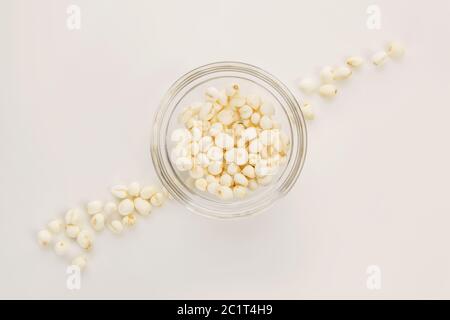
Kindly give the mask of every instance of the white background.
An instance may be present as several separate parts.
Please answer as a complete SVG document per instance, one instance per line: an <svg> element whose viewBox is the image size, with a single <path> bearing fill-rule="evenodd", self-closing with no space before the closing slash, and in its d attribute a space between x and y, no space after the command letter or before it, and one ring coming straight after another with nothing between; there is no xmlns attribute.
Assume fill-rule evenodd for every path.
<svg viewBox="0 0 450 320"><path fill-rule="evenodd" d="M136 1L89 0L0 1L0 298L444 298L450 298L449 202L450 72L449 56L450 4L447 0L419 1L356 0L276 1ZM69 208L96 198L107 199L109 185L137 180L146 183L157 181L149 154L149 138L153 116L165 91L180 75L202 64L223 60L237 60L257 65L272 73L292 88L300 100L306 100L295 86L299 77L317 74L321 66L339 64L349 55L369 56L393 39L405 43L408 53L401 62L389 62L381 71L367 65L341 88L339 96L331 103L312 98L318 120L309 124L309 148L305 168L293 191L268 212L248 219L222 222L191 214L178 203L170 203L118 239L107 232L96 239L95 248L79 292L66 289L66 262L36 245L36 232L51 219L60 216ZM66 29L66 9L71 3L81 7L81 31ZM366 8L371 4L379 5L382 15L382 30L368 30ZM372 264L381 267L382 290L368 290L366 268Z"/></svg>

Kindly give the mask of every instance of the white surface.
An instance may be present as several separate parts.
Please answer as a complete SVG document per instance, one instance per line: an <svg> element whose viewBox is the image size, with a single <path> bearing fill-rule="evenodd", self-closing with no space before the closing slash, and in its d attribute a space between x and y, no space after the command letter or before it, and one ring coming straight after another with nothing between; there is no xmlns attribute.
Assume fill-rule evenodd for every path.
<svg viewBox="0 0 450 320"><path fill-rule="evenodd" d="M377 0L382 12L382 30L372 31L366 28L366 9L373 1L232 1L16 1L0 3L0 287L0 298L423 298L450 298L449 189L450 48L448 42L450 3L445 0L426 2ZM35 231L71 206L83 204L87 200L107 197L110 184L137 179L145 183L156 180L149 154L149 135L154 113L164 92L174 80L194 67L219 60L238 60L255 64L276 75L295 90L295 79L315 73L324 64L337 64L348 55L373 53L393 38L406 43L407 55L401 63L388 63L382 72L367 66L355 75L331 104L314 99L318 120L309 125L309 150L306 166L292 193L274 206L270 212L245 220L229 222L211 220L191 214L175 202L168 205L119 239L107 233L97 239L95 252L79 291L66 290L65 264L52 253L37 248ZM82 7L82 28L78 32L66 29L66 7L73 3ZM382 290L374 291L366 289L366 268L374 263L382 269Z"/></svg>

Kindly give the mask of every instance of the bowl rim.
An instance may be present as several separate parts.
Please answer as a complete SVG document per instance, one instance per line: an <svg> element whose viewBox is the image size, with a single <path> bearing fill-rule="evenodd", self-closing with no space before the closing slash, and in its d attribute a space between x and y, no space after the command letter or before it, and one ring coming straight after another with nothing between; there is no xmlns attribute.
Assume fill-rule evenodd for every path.
<svg viewBox="0 0 450 320"><path fill-rule="evenodd" d="M197 214L211 218L226 219L228 220L252 216L265 211L271 207L275 201L280 199L288 194L297 181L304 166L307 152L307 132L306 123L298 101L286 85L276 77L270 73L258 67L251 64L237 61L220 61L203 65L193 69L185 73L176 80L169 88L161 100L157 111L154 116L150 147L152 161L159 180L172 196L176 200L181 203L190 211ZM256 209L234 214L222 214L212 209L196 205L195 201L186 201L180 191L167 180L164 164L164 158L162 150L165 149L165 140L161 144L163 118L170 109L172 101L182 89L186 87L195 80L215 72L222 72L225 71L235 71L250 75L255 76L269 85L285 98L289 105L289 110L298 122L296 126L297 130L300 133L299 142L300 149L296 150L296 156L293 157L295 164L288 177L277 189L278 193L274 194ZM291 136L295 135L292 126L291 119L288 120L291 127ZM294 151L292 149L289 160L290 162ZM286 109L286 107L283 103L281 108ZM204 73L210 70L213 72Z"/></svg>

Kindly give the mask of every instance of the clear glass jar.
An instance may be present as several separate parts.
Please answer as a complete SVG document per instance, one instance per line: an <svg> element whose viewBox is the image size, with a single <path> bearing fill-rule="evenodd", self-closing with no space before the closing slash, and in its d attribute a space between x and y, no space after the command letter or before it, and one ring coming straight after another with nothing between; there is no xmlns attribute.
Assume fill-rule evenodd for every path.
<svg viewBox="0 0 450 320"><path fill-rule="evenodd" d="M173 84L163 99L154 121L151 148L152 160L156 171L163 185L176 200L193 212L210 217L223 218L235 218L247 216L260 212L266 209L289 192L299 177L305 160L307 144L306 126L299 104L287 87L272 75L262 69L248 64L237 62L219 62L206 65L193 70L184 75ZM180 126L178 116L183 108L195 101L202 100L206 88L212 86L223 89L227 85L235 82L239 84L244 94L255 93L272 102L276 110L276 117L282 126L282 130L291 138L291 147L286 162L268 186L263 186L248 194L244 199L234 199L230 201L222 201L192 187L174 166L170 158L171 148L171 132Z"/></svg>

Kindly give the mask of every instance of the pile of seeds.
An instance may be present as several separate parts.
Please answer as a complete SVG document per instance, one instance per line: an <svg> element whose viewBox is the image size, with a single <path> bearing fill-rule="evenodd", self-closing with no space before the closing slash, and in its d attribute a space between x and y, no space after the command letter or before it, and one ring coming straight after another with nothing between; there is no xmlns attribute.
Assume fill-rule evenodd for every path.
<svg viewBox="0 0 450 320"><path fill-rule="evenodd" d="M312 94L316 93L325 98L332 98L336 96L338 92L338 82L349 78L353 75L353 70L363 66L365 59L359 56L352 56L345 61L345 65L334 67L326 66L322 68L319 76L319 80L312 78L305 78L300 81L299 87L302 92L306 94ZM387 62L388 58L397 59L403 57L405 50L403 46L398 42L392 42L388 44L386 51L379 51L372 56L372 62L377 68L383 65ZM310 103L305 102L301 108L306 120L314 120L315 116Z"/></svg>
<svg viewBox="0 0 450 320"><path fill-rule="evenodd" d="M281 130L281 124L276 120L274 107L257 95L242 95L238 84L232 84L222 91L212 87L206 90L204 102L195 103L186 108L180 115L180 121L184 127L172 131L171 141L175 144L171 154L171 159L179 171L188 173L187 182L200 191L207 192L224 200L246 197L248 190L254 191L261 185L268 185L278 170L285 162L291 146L289 137ZM68 210L63 218L58 218L49 222L46 228L38 232L38 243L44 247L53 246L55 253L68 259L82 270L87 265L87 253L93 249L94 233L101 233L106 227L115 234L120 234L127 228L136 225L138 215L145 217L151 213L153 207L160 207L170 196L165 189L152 186L141 187L139 183L134 182L127 186L118 185L111 188L111 193L117 200L105 202L97 200L87 203L84 209L75 208ZM347 58L345 65L333 68L328 66L321 69L320 82L310 78L303 79L298 86L306 94L319 93L321 97L332 98L338 93L337 82L347 79L352 75L353 70L363 65L364 59L358 56ZM386 50L375 53L372 58L372 63L378 67L384 65L389 58L397 59L403 57L405 48L397 42L391 42ZM314 115L310 103L305 103L301 108L306 120L314 120Z"/></svg>
<svg viewBox="0 0 450 320"><path fill-rule="evenodd" d="M202 192L206 192L223 200L242 199L247 195L249 190L254 191L261 185L268 185L280 167L286 162L290 144L290 137L282 131L280 122L275 118L275 108L271 103L254 94L246 96L242 94L239 84L234 83L222 90L212 87L208 88L205 93L205 101L193 103L182 111L179 118L182 127L175 129L171 135L171 139L174 144L171 154L171 159L178 171L186 173L187 184Z"/></svg>
<svg viewBox="0 0 450 320"><path fill-rule="evenodd" d="M46 247L53 245L55 254L62 256L70 260L72 265L78 266L81 270L84 269L87 263L87 253L92 250L94 238L94 233L100 233L107 227L112 232L116 234L122 233L126 227L131 227L137 223L137 214L144 217L149 215L154 207L161 207L169 196L164 187L160 189L155 186L146 186L142 188L138 182L134 182L127 186L123 185L118 185L111 188L111 193L117 200L105 202L98 200L88 202L83 210L79 208L69 209L63 218L58 218L49 222L46 228L38 232L38 241L41 246ZM76 246L71 245L76 242Z"/></svg>

